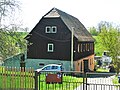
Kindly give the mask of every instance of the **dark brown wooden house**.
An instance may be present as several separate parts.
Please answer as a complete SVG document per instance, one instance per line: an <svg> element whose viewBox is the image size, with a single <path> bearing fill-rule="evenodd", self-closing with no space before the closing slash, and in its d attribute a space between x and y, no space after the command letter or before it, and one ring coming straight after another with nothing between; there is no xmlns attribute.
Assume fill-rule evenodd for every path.
<svg viewBox="0 0 120 90"><path fill-rule="evenodd" d="M29 63L29 60L34 60L33 62L37 61L37 63L46 63L47 61L47 64L52 63L63 63L63 65L67 66L67 68L70 68L71 54L71 39L72 29L74 33L73 42L74 43L73 45L74 69L77 71L84 71L85 68L92 70L94 69L94 40L91 35L84 26L78 19L73 16L66 13L58 9L54 8L44 15L34 28L32 30L26 37L26 40L32 45L28 45L27 48L27 60ZM41 58L41 62L40 60ZM68 64L69 62L69 66ZM69 69L65 69L67 70ZM67 64L64 64L65 63Z"/></svg>

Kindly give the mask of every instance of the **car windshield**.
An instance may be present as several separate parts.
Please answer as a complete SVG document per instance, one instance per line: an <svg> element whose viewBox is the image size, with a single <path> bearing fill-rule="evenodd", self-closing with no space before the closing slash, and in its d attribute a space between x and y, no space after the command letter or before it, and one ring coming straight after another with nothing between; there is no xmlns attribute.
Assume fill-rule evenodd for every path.
<svg viewBox="0 0 120 90"><path fill-rule="evenodd" d="M42 70L55 70L60 71L62 69L61 66L51 65L52 66L47 66L42 68Z"/></svg>
<svg viewBox="0 0 120 90"><path fill-rule="evenodd" d="M50 66L48 66L42 69L43 70L50 70Z"/></svg>

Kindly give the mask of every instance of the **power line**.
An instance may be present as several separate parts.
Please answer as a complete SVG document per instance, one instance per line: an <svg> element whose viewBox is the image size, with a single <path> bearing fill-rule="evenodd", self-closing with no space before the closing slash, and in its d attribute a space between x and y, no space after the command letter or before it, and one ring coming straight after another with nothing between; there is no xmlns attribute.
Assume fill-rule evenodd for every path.
<svg viewBox="0 0 120 90"><path fill-rule="evenodd" d="M69 42L70 40L71 39L65 40L59 40L48 37L43 35L39 33L34 31L33 33L37 34L38 36L43 37L50 40L60 42Z"/></svg>

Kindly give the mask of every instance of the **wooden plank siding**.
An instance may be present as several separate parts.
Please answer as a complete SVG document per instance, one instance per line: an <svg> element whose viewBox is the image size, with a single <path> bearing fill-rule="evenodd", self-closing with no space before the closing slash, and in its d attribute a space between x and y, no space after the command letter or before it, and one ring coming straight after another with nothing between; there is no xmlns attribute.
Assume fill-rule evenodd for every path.
<svg viewBox="0 0 120 90"><path fill-rule="evenodd" d="M77 59L81 59L94 54L94 42L78 42L74 43L74 61L79 60Z"/></svg>
<svg viewBox="0 0 120 90"><path fill-rule="evenodd" d="M31 43L33 43L32 45L28 46L28 50L27 54L28 58L35 59L55 59L70 60L70 47L71 47L70 45L71 41L70 37L71 33L68 29L64 24L62 20L59 18L53 18L55 19L51 18L53 19L49 18L44 18L46 19L42 19L40 22L40 24L39 24L33 29L32 34L30 38L27 40ZM45 33L45 29L46 25L51 26L53 25L54 27L54 25L57 26L57 33L55 34L47 34ZM47 52L47 44L49 43L53 43L54 45L54 52L51 53ZM45 23L47 24L44 24Z"/></svg>
<svg viewBox="0 0 120 90"><path fill-rule="evenodd" d="M84 60L88 60L88 70L90 71L94 71L94 63L95 65L94 59L94 55L89 55L91 56L88 56L84 58L74 61L75 71L79 71L84 72Z"/></svg>
<svg viewBox="0 0 120 90"><path fill-rule="evenodd" d="M33 29L32 33L31 38L28 39L31 44L32 42L32 45L28 46L28 50L27 54L28 58L35 59L53 59L57 60L55 59L62 60L70 60L71 43L71 37L70 39L71 33L68 29L64 24L60 18L54 18L54 19L49 18L45 19L47 18L43 19L42 19L38 25ZM91 45L95 44L92 42L78 42L76 37L74 37L74 42L75 60L79 58L79 59L94 53L93 51L94 51L93 46L91 50ZM44 23L45 23L49 26L51 26L53 25L57 26L57 33L55 34L46 34L45 32L45 28L42 28L46 26ZM47 52L47 44L49 43L53 43L54 45L54 52L50 53ZM78 52L78 44L82 45L82 50L81 52L81 47L79 48L80 50L80 52ZM87 46L89 50L86 50L86 46L84 45L90 45L88 46ZM57 21L57 25L56 23Z"/></svg>

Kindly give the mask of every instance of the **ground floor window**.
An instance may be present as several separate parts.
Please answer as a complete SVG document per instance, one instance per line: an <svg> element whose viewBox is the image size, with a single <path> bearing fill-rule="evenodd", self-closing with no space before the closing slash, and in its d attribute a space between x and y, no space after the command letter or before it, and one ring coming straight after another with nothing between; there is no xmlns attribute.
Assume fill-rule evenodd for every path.
<svg viewBox="0 0 120 90"><path fill-rule="evenodd" d="M48 50L47 48L48 52L53 52L54 50L54 44L53 43L49 43L48 46Z"/></svg>

